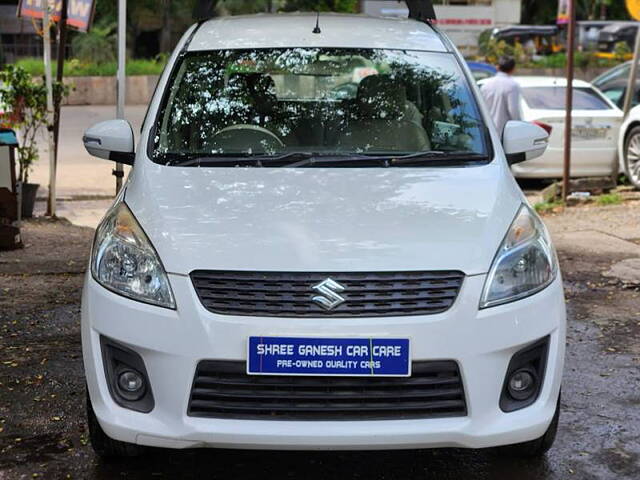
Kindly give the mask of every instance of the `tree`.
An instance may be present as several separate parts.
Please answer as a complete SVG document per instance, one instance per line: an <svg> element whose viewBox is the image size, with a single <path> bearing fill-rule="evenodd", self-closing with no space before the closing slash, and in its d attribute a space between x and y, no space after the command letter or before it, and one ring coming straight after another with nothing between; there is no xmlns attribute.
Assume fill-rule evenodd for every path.
<svg viewBox="0 0 640 480"><path fill-rule="evenodd" d="M86 62L94 62L99 64L111 62L116 60L116 23L105 18L93 26L91 30L87 33L76 35L72 41L72 47L73 55L81 61Z"/></svg>
<svg viewBox="0 0 640 480"><path fill-rule="evenodd" d="M18 180L22 183L27 183L30 171L39 157L37 146L37 135L47 124L47 93L44 81L36 81L21 67L9 64L0 73L0 103L8 105L12 113L12 127L20 130L20 144L17 149L17 156L19 167ZM69 94L69 88L57 82L53 82L54 96L60 100Z"/></svg>
<svg viewBox="0 0 640 480"><path fill-rule="evenodd" d="M219 2L219 13L234 15L256 13L269 11L270 6L268 0L225 0Z"/></svg>
<svg viewBox="0 0 640 480"><path fill-rule="evenodd" d="M283 10L286 11L329 11L351 13L357 12L359 4L358 0L286 0Z"/></svg>
<svg viewBox="0 0 640 480"><path fill-rule="evenodd" d="M629 20L629 16L624 1L618 0L576 0L576 15L578 20L599 19L603 5L607 20ZM522 5L522 12L521 23L526 24L554 24L556 20L558 8L558 2L545 0L523 0Z"/></svg>
<svg viewBox="0 0 640 480"><path fill-rule="evenodd" d="M128 0L127 7L129 50L133 55L148 56L158 52L167 53L174 47L174 43L182 32L195 21L194 10L201 0ZM272 11L331 11L352 13L358 11L359 0L209 0L211 11L217 14L236 15ZM116 24L117 20L117 0L99 0L96 4L96 24L100 26Z"/></svg>
<svg viewBox="0 0 640 480"><path fill-rule="evenodd" d="M625 6L625 2L621 1L607 0L583 0L579 1L577 13L581 19L595 20L599 19L616 20L628 20L629 16Z"/></svg>

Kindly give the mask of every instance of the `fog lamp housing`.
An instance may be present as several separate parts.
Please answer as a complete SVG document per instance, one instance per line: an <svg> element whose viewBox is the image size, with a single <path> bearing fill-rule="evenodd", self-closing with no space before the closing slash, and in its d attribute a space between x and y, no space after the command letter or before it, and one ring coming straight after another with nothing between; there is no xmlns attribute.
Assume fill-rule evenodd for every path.
<svg viewBox="0 0 640 480"><path fill-rule="evenodd" d="M550 337L547 336L525 347L514 354L509 363L505 377L499 403L500 409L504 412L510 412L522 409L533 404L537 399L543 386L549 348Z"/></svg>
<svg viewBox="0 0 640 480"><path fill-rule="evenodd" d="M110 394L115 403L124 408L144 413L148 413L154 409L154 400L150 383L143 359L137 352L107 337L101 336L100 340L106 379Z"/></svg>

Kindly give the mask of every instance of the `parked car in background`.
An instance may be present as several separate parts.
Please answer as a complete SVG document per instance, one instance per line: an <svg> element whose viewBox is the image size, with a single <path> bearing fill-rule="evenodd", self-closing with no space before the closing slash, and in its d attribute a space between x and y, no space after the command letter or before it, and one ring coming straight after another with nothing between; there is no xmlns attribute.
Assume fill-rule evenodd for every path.
<svg viewBox="0 0 640 480"><path fill-rule="evenodd" d="M592 81L592 84L599 89L614 103L620 108L623 108L628 82L628 78L630 74L631 62L629 61L616 66L601 74ZM632 99L632 107L640 103L640 80L637 80Z"/></svg>
<svg viewBox="0 0 640 480"><path fill-rule="evenodd" d="M622 109L624 106L628 84L627 78L608 82L608 83L601 88L599 88L603 94L613 102L617 107ZM631 107L634 107L640 103L640 81L636 81L635 89L633 90Z"/></svg>
<svg viewBox="0 0 640 480"><path fill-rule="evenodd" d="M622 119L622 111L606 97L589 83L581 80L574 80L571 177L612 176L618 172L617 151L617 141ZM566 95L566 78L513 76L522 88L522 110L524 120L549 125L552 129L549 147L544 155L532 161L511 166L514 176L522 178L560 178L563 174L563 155Z"/></svg>
<svg viewBox="0 0 640 480"><path fill-rule="evenodd" d="M100 456L136 454L141 447L336 450L511 446L510 453L540 456L553 444L558 424L566 328L564 293L556 255L546 228L514 181L508 165L541 156L549 141L546 130L526 122L509 122L499 137L458 52L440 31L421 21L321 14L225 17L204 22L189 29L171 57L154 96L136 148L132 128L124 119L100 123L85 132L84 145L92 155L133 165L133 173L96 232L82 300L82 343L88 391L87 411L91 443Z"/></svg>
<svg viewBox="0 0 640 480"><path fill-rule="evenodd" d="M621 128L618 143L618 148L619 156L622 166L621 170L635 187L640 189L640 105L631 109Z"/></svg>
<svg viewBox="0 0 640 480"><path fill-rule="evenodd" d="M496 67L490 64L484 62L472 61L467 61L467 64L473 75L476 81L478 81L495 76L498 71Z"/></svg>

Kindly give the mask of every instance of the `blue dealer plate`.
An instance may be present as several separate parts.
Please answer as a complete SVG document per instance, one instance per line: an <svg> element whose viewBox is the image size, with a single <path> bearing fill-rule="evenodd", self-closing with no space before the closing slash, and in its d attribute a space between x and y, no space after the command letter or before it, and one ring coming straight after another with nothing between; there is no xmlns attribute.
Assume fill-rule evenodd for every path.
<svg viewBox="0 0 640 480"><path fill-rule="evenodd" d="M346 338L333 339L323 338L257 337L250 337L248 342L247 373L253 375L304 375L337 376L411 376L410 345L409 339L390 339Z"/></svg>

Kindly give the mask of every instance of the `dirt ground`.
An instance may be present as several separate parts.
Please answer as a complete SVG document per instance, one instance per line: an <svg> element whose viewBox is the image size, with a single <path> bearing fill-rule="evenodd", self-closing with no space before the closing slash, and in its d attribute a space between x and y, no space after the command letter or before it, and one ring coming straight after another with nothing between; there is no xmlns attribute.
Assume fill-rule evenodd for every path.
<svg viewBox="0 0 640 480"><path fill-rule="evenodd" d="M556 243L563 272L569 312L568 344L560 427L555 447L540 461L505 460L488 451L441 450L429 451L332 453L212 451L156 452L145 458L110 464L100 462L89 447L84 417L84 384L79 332L81 287L93 231L64 222L32 221L23 228L26 247L23 251L0 253L0 479L60 479L232 478L236 480L246 478L369 479L598 479L637 480L640 476L640 285L604 275L613 265L625 259L640 257L640 201L606 207L575 207L563 213L544 216Z"/></svg>

